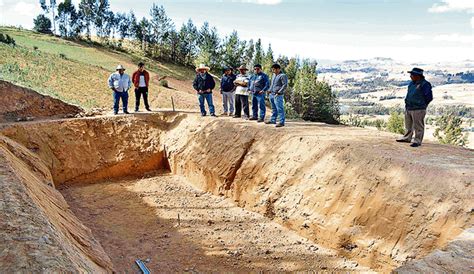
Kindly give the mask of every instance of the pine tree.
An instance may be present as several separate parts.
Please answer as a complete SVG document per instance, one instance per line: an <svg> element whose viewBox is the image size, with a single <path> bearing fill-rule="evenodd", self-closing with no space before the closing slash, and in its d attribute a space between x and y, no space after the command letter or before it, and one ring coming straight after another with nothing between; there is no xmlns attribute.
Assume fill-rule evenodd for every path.
<svg viewBox="0 0 474 274"><path fill-rule="evenodd" d="M243 51L246 48L242 47L242 43L239 39L237 31L234 30L224 41L223 43L223 47L222 58L223 66L237 68L242 61Z"/></svg>
<svg viewBox="0 0 474 274"><path fill-rule="evenodd" d="M163 58L167 51L168 41L171 32L174 27L172 21L167 15L163 6L159 6L155 4L153 4L150 10L150 15L151 17L150 22L152 29L152 40L154 56L158 57Z"/></svg>
<svg viewBox="0 0 474 274"><path fill-rule="evenodd" d="M261 39L258 39L255 45L255 50L253 63L256 64L262 64L263 62L264 54L264 50L263 52L262 46Z"/></svg>
<svg viewBox="0 0 474 274"><path fill-rule="evenodd" d="M187 66L190 66L194 64L194 59L196 58L198 51L198 46L197 42L199 35L197 28L194 24L190 18L185 25L184 23L180 29L179 36L179 59L181 63Z"/></svg>
<svg viewBox="0 0 474 274"><path fill-rule="evenodd" d="M255 47L253 39L249 40L246 46L245 53L245 55L243 59L243 63L249 68L253 67L254 64L253 63L255 51Z"/></svg>
<svg viewBox="0 0 474 274"><path fill-rule="evenodd" d="M53 33L56 33L56 27L55 22L56 18L55 14L56 6L56 0L49 0L49 4L46 0L40 0L40 5L43 10L48 14L50 11L52 14L52 20L51 20L53 24Z"/></svg>
<svg viewBox="0 0 474 274"><path fill-rule="evenodd" d="M274 60L273 51L271 47L271 45L270 43L267 51L267 53L266 51L263 61L263 65L262 63L263 70L267 75L271 75L272 74L271 67L274 63Z"/></svg>
<svg viewBox="0 0 474 274"><path fill-rule="evenodd" d="M199 53L197 59L195 61L195 65L204 64L210 65L211 69L216 70L220 68L220 58L219 54L220 50L220 40L216 27L210 28L208 22L205 22L201 28L199 32L199 43L198 41L199 49Z"/></svg>
<svg viewBox="0 0 474 274"><path fill-rule="evenodd" d="M94 22L96 5L96 0L82 0L79 4L79 16L84 23L84 26L86 30L86 37L89 41L91 38L91 27Z"/></svg>
<svg viewBox="0 0 474 274"><path fill-rule="evenodd" d="M433 136L436 137L439 142L443 144L449 144L461 146L466 146L468 142L468 133L463 134L462 123L462 117L457 116L453 113L449 113L443 115L436 120L436 125L437 127L434 132Z"/></svg>
<svg viewBox="0 0 474 274"><path fill-rule="evenodd" d="M81 31L82 25L75 7L70 0L66 0L58 5L58 14L57 18L58 22L59 32L62 37L69 38L77 38Z"/></svg>
<svg viewBox="0 0 474 274"><path fill-rule="evenodd" d="M52 33L51 30L51 21L49 18L42 14L40 14L33 20L34 24L34 30L38 32L45 33Z"/></svg>

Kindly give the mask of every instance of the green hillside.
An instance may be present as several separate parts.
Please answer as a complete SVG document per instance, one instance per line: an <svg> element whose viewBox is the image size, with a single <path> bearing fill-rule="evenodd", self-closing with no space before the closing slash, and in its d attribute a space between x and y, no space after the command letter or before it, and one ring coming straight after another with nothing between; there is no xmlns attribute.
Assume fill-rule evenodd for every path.
<svg viewBox="0 0 474 274"><path fill-rule="evenodd" d="M179 107L185 108L194 102L195 97L186 92L187 84L194 74L192 69L172 64L153 61L134 54L115 51L104 47L85 43L65 40L49 35L41 34L31 31L4 27L0 27L0 33L7 34L14 38L16 46L12 46L0 43L0 78L20 85L25 86L67 102L76 104L88 109L96 107L110 108L111 102L111 96L110 91L107 87L107 78L118 64L124 65L127 69L127 73L131 74L140 60L144 60L149 70L152 74L152 87L150 93L150 103L156 107L170 107L169 97L173 95L178 98L177 103ZM170 89L159 87L157 73L159 77L167 75L169 81L177 81L176 89Z"/></svg>

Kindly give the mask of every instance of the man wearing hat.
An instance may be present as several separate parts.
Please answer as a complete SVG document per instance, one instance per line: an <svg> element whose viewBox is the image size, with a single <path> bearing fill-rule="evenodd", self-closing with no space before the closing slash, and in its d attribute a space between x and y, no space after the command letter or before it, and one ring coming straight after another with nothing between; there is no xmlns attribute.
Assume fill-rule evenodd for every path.
<svg viewBox="0 0 474 274"><path fill-rule="evenodd" d="M412 140L413 133L415 136L413 143L409 146L413 147L417 147L421 145L423 138L425 125L424 120L426 113L426 108L433 99L432 88L431 84L425 80L422 69L418 68L413 68L410 72L409 70L411 81L408 87L408 91L405 100L405 122L406 134L401 138L396 141L410 143Z"/></svg>
<svg viewBox="0 0 474 274"><path fill-rule="evenodd" d="M224 115L227 115L232 116L234 112L234 100L235 96L234 93L235 89L234 82L236 78L236 76L232 73L232 69L228 67L227 67L223 69L224 73L221 79L220 91L222 95L223 103Z"/></svg>
<svg viewBox="0 0 474 274"><path fill-rule="evenodd" d="M254 65L254 70L255 74L251 77L250 82L250 90L253 95L252 102L252 117L248 120L257 120L257 122L264 122L266 112L265 99L265 93L269 88L269 77L262 70L262 66L259 64Z"/></svg>
<svg viewBox="0 0 474 274"><path fill-rule="evenodd" d="M204 101L208 101L207 102L209 109L210 115L215 117L215 109L213 104L212 95L212 91L215 86L215 82L212 76L207 72L211 69L203 64L200 64L196 69L197 74L193 82L193 87L196 91L198 95L199 104L201 113L202 116L206 116L206 110L204 105Z"/></svg>
<svg viewBox="0 0 474 274"><path fill-rule="evenodd" d="M237 76L234 82L236 88L235 93L235 111L234 118L240 118L243 109L244 115L243 119L249 119L249 104L248 100L250 93L248 87L250 79L247 73L248 69L242 64L238 69L240 73Z"/></svg>
<svg viewBox="0 0 474 274"><path fill-rule="evenodd" d="M109 88L113 91L114 105L113 107L115 115L118 114L119 104L120 97L122 99L123 113L129 114L128 109L127 111L128 105L128 91L132 84L129 75L124 73L125 69L122 65L117 65L116 72L111 74L108 80L108 84Z"/></svg>

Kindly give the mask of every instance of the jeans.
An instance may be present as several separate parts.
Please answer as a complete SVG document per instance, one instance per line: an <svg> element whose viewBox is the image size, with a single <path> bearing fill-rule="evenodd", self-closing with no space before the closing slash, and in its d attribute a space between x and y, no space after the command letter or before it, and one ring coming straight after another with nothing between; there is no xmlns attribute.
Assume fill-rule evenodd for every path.
<svg viewBox="0 0 474 274"><path fill-rule="evenodd" d="M280 124L285 124L285 118L284 99L284 95L282 95L270 94L270 100L272 111L270 122L276 122L278 115L280 119Z"/></svg>
<svg viewBox="0 0 474 274"><path fill-rule="evenodd" d="M222 92L223 101L223 105L224 113L234 113L234 107L235 93L233 92Z"/></svg>
<svg viewBox="0 0 474 274"><path fill-rule="evenodd" d="M212 94L213 93L204 93L202 94L198 94L199 105L200 109L202 115L206 115L206 110L204 104L205 100L206 100L208 105L210 114L215 114L215 111L213 103Z"/></svg>
<svg viewBox="0 0 474 274"><path fill-rule="evenodd" d="M402 140L412 141L413 134L415 134L414 143L421 144L423 140L424 134L424 127L425 129L424 119L426 114L426 110L405 110L405 126L406 130Z"/></svg>
<svg viewBox="0 0 474 274"><path fill-rule="evenodd" d="M128 106L128 92L120 92L114 91L113 94L114 104L113 108L114 110L114 114L116 114L118 113L120 97L122 99L123 111L126 112L127 112Z"/></svg>
<svg viewBox="0 0 474 274"><path fill-rule="evenodd" d="M236 94L235 101L235 116L237 117L241 117L241 113L243 109L244 115L247 119L249 116L249 108L248 95L244 95Z"/></svg>
<svg viewBox="0 0 474 274"><path fill-rule="evenodd" d="M265 94L263 93L261 94L253 94L252 103L252 114L253 118L258 118L258 110L260 110L259 114L259 119L263 120L265 117L266 112L265 99Z"/></svg>
<svg viewBox="0 0 474 274"><path fill-rule="evenodd" d="M140 99L143 94L143 98L145 106L145 107L148 111L149 107L148 98L148 87L140 87L135 89L135 111L138 111L139 109L140 103Z"/></svg>

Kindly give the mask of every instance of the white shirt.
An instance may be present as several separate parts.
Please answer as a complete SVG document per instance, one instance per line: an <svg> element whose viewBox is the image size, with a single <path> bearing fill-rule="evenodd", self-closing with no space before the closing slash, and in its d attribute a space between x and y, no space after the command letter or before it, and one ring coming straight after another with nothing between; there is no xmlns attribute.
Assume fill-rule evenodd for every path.
<svg viewBox="0 0 474 274"><path fill-rule="evenodd" d="M145 77L144 75L140 75L139 80L139 87L146 87Z"/></svg>
<svg viewBox="0 0 474 274"><path fill-rule="evenodd" d="M236 89L235 94L242 95L250 95L250 92L248 91L248 87L237 86ZM244 82L248 84L249 82L249 76L247 75L238 74L235 81L239 81Z"/></svg>

